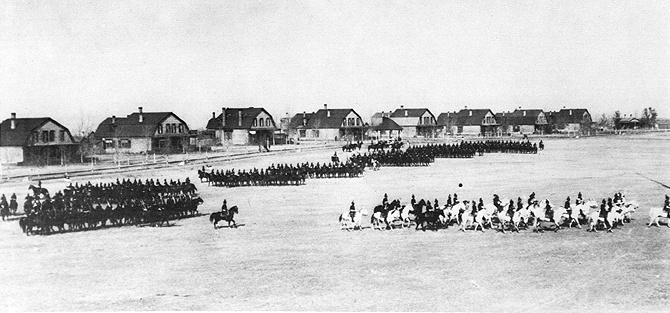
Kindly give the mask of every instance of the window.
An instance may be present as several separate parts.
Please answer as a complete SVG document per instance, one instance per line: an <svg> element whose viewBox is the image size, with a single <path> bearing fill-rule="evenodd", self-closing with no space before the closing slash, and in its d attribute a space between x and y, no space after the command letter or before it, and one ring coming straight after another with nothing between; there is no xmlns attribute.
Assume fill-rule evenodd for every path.
<svg viewBox="0 0 670 313"><path fill-rule="evenodd" d="M122 148L128 149L131 148L131 140L129 139L120 139L119 142L119 147Z"/></svg>
<svg viewBox="0 0 670 313"><path fill-rule="evenodd" d="M179 124L178 127L178 132L180 133L184 133L185 131L184 124Z"/></svg>
<svg viewBox="0 0 670 313"><path fill-rule="evenodd" d="M257 126L257 119L254 119L252 123L252 126L255 127Z"/></svg>
<svg viewBox="0 0 670 313"><path fill-rule="evenodd" d="M172 125L172 131L173 133L177 133L177 125L178 124L174 123Z"/></svg>
<svg viewBox="0 0 670 313"><path fill-rule="evenodd" d="M41 141L45 143L48 142L49 142L49 132L47 131L42 131L41 140Z"/></svg>
<svg viewBox="0 0 670 313"><path fill-rule="evenodd" d="M163 132L163 127L162 125L158 125L157 132L158 134L162 134Z"/></svg>
<svg viewBox="0 0 670 313"><path fill-rule="evenodd" d="M65 132L64 130L60 130L59 135L59 141L64 142L65 140Z"/></svg>
<svg viewBox="0 0 670 313"><path fill-rule="evenodd" d="M355 125L354 122L354 118L348 118L348 124L349 126L353 126Z"/></svg>
<svg viewBox="0 0 670 313"><path fill-rule="evenodd" d="M55 142L55 130L51 130L50 132L49 130L49 142Z"/></svg>
<svg viewBox="0 0 670 313"><path fill-rule="evenodd" d="M264 127L265 126L264 124L264 120L265 119L261 118L259 120L259 125L260 127Z"/></svg>
<svg viewBox="0 0 670 313"><path fill-rule="evenodd" d="M318 129L314 130L313 129L313 134L314 134L313 138L318 138L320 137L320 133Z"/></svg>
<svg viewBox="0 0 670 313"><path fill-rule="evenodd" d="M360 118L357 118L356 121L356 126L360 126L361 122Z"/></svg>
<svg viewBox="0 0 670 313"><path fill-rule="evenodd" d="M266 118L266 126L270 127L271 125L272 127L272 123L270 119L271 118Z"/></svg>
<svg viewBox="0 0 670 313"><path fill-rule="evenodd" d="M302 129L300 130L299 131L299 137L301 138L305 138L306 136L306 130Z"/></svg>
<svg viewBox="0 0 670 313"><path fill-rule="evenodd" d="M113 148L114 146L114 141L111 139L104 139L103 142L104 149Z"/></svg>
<svg viewBox="0 0 670 313"><path fill-rule="evenodd" d="M32 135L32 142L35 143L39 142L39 132L33 132Z"/></svg>

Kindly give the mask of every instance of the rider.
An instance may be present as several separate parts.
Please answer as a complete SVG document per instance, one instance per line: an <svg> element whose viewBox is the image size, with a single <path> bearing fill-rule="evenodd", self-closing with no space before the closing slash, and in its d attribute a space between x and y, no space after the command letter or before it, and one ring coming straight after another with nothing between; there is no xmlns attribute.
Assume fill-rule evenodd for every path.
<svg viewBox="0 0 670 313"><path fill-rule="evenodd" d="M566 208L566 213L568 214L568 218L570 219L571 222L572 216L571 217L572 212L572 208L570 206L570 197L568 196L564 205L565 210Z"/></svg>
<svg viewBox="0 0 670 313"><path fill-rule="evenodd" d="M226 200L224 198L223 203L221 208L221 212L223 216L227 216L228 215L228 211L227 204Z"/></svg>
<svg viewBox="0 0 670 313"><path fill-rule="evenodd" d="M604 218L604 221L606 226L611 233L611 226L608 220L608 216L609 210L608 212L608 207L607 203L605 199L603 199L601 204L600 211L600 216Z"/></svg>
<svg viewBox="0 0 670 313"><path fill-rule="evenodd" d="M535 199L535 194L533 191L529 197L528 202L529 207L534 201Z"/></svg>
<svg viewBox="0 0 670 313"><path fill-rule="evenodd" d="M388 203L388 197L386 193L385 193L382 201L382 205L385 207L387 207Z"/></svg>
<svg viewBox="0 0 670 313"><path fill-rule="evenodd" d="M416 204L416 201L415 196L416 195L412 194L411 200L410 202L412 206L412 208L414 208Z"/></svg>
<svg viewBox="0 0 670 313"><path fill-rule="evenodd" d="M354 217L356 213L356 210L355 205L353 200L349 209L349 214L351 218L352 222L354 219Z"/></svg>
<svg viewBox="0 0 670 313"><path fill-rule="evenodd" d="M480 197L479 202L477 206L477 212L483 210L484 208L483 199L481 198Z"/></svg>
<svg viewBox="0 0 670 313"><path fill-rule="evenodd" d="M500 210L502 206L501 207L501 202L498 195L496 194L494 194L493 201L494 206L498 209L496 210Z"/></svg>
<svg viewBox="0 0 670 313"><path fill-rule="evenodd" d="M666 211L670 211L670 197L667 195L666 194L665 199L663 210Z"/></svg>
<svg viewBox="0 0 670 313"><path fill-rule="evenodd" d="M576 205L579 205L584 203L582 196L582 194L583 193L579 192L576 200Z"/></svg>

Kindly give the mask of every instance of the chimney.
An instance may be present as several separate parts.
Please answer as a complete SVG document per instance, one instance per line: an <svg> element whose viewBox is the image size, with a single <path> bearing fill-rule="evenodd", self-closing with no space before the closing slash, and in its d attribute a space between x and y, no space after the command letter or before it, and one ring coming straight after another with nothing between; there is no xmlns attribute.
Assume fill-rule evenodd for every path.
<svg viewBox="0 0 670 313"><path fill-rule="evenodd" d="M324 109L327 110L327 104L324 104Z"/></svg>
<svg viewBox="0 0 670 313"><path fill-rule="evenodd" d="M238 126L241 127L242 125L242 113L240 109L238 112Z"/></svg>
<svg viewBox="0 0 670 313"><path fill-rule="evenodd" d="M400 108L403 109L404 107L404 105L401 105Z"/></svg>
<svg viewBox="0 0 670 313"><path fill-rule="evenodd" d="M222 109L222 119L221 124L222 128L226 126L225 124L226 114L226 109L224 106Z"/></svg>
<svg viewBox="0 0 670 313"><path fill-rule="evenodd" d="M468 108L466 105L465 107L466 111Z"/></svg>
<svg viewBox="0 0 670 313"><path fill-rule="evenodd" d="M307 112L303 111L302 116L302 125L305 126L306 126L306 121L307 123L306 117L306 113Z"/></svg>
<svg viewBox="0 0 670 313"><path fill-rule="evenodd" d="M212 119L215 119L215 112L212 112Z"/></svg>
<svg viewBox="0 0 670 313"><path fill-rule="evenodd" d="M137 108L139 109L139 123L142 123L143 121L143 108L141 107Z"/></svg>
<svg viewBox="0 0 670 313"><path fill-rule="evenodd" d="M16 128L16 113L11 113L11 118L10 125L11 125L10 127L12 130Z"/></svg>
<svg viewBox="0 0 670 313"><path fill-rule="evenodd" d="M113 126L116 122L116 117L114 114L112 117L112 121L111 122Z"/></svg>

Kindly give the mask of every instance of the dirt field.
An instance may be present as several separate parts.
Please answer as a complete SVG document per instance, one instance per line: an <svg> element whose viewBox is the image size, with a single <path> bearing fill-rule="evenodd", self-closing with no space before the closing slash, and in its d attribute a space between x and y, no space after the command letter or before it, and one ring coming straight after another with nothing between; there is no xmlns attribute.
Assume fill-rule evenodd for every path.
<svg viewBox="0 0 670 313"><path fill-rule="evenodd" d="M670 136L652 135L545 140L546 150L537 155L491 154L467 160L439 159L429 167L405 168L383 168L378 172L367 171L362 179L308 180L306 186L278 187L217 188L197 183L205 203L199 210L204 214L218 210L223 199L240 207L239 229L213 229L206 216L176 221L176 226L159 228L134 226L45 236L24 236L16 221L0 223L0 310L41 311L158 310L309 310L350 311L553 311L670 310L670 228L645 227L650 206L661 207L667 189L637 174L670 184ZM532 192L561 206L568 195L574 199L580 190L586 198L600 200L621 190L629 200L637 200L641 206L631 223L611 233L591 233L577 229L546 233L457 232L456 227L431 233L411 230L341 232L337 218L354 199L358 208L369 208L381 202L384 193L407 204L412 195L445 203L448 194L456 192L460 199L491 199L495 192L503 198L527 197ZM246 168L269 165L273 162L328 161L332 151L292 153L269 159L258 158L233 162L217 168ZM130 173L122 177L197 178L194 167L177 167L167 171ZM0 186L0 194L16 191L20 198L26 197L28 182ZM43 183L50 191L65 187L66 181ZM91 182L114 180L118 177L102 177Z"/></svg>

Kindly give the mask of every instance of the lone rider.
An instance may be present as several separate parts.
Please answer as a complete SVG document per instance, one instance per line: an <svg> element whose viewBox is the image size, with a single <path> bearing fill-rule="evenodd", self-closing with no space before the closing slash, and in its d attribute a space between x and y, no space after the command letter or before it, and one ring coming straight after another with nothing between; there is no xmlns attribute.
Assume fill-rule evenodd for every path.
<svg viewBox="0 0 670 313"><path fill-rule="evenodd" d="M227 216L228 215L228 211L227 204L226 200L224 198L223 203L221 209L221 213L223 216Z"/></svg>
<svg viewBox="0 0 670 313"><path fill-rule="evenodd" d="M382 201L382 205L386 208L388 204L388 197L386 193L385 193Z"/></svg>
<svg viewBox="0 0 670 313"><path fill-rule="evenodd" d="M352 221L354 221L354 217L356 213L356 210L355 205L353 200L349 209L349 214L351 218Z"/></svg>

